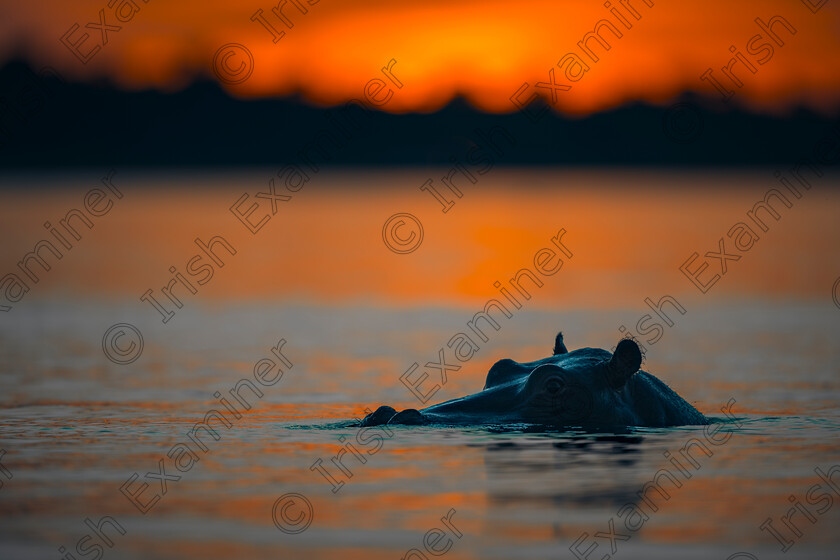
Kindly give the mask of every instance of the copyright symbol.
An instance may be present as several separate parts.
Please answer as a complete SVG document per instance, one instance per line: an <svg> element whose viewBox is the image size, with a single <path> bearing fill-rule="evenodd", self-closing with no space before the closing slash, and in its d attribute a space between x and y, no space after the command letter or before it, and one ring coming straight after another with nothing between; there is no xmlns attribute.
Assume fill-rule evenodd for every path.
<svg viewBox="0 0 840 560"><path fill-rule="evenodd" d="M220 81L229 84L239 84L244 82L250 78L254 68L254 59L248 48L241 44L235 43L228 43L219 48L216 52L213 59L213 71ZM239 61L236 65L229 60L236 57Z"/></svg>
<svg viewBox="0 0 840 560"><path fill-rule="evenodd" d="M665 135L676 143L687 144L694 142L699 137L702 132L704 124L704 119L697 106L691 103L678 103L668 108L663 117L663 130Z"/></svg>
<svg viewBox="0 0 840 560"><path fill-rule="evenodd" d="M119 365L123 365L131 363L138 359L142 353L144 345L142 334L137 328L130 324L126 323L119 323L110 327L105 333L102 340L102 348L105 355L112 362ZM120 342L123 337L128 338L128 342Z"/></svg>
<svg viewBox="0 0 840 560"><path fill-rule="evenodd" d="M304 496L298 493L287 493L276 500L272 508L272 518L276 527L281 531L288 534L298 534L307 530L311 524L314 517L314 509L311 502ZM298 512L296 516L290 515L289 510L297 505Z"/></svg>
<svg viewBox="0 0 840 560"><path fill-rule="evenodd" d="M833 286L832 291L832 298L836 307L840 308L840 277L838 277Z"/></svg>
<svg viewBox="0 0 840 560"><path fill-rule="evenodd" d="M382 235L383 241L388 249L397 254L406 254L415 251L423 242L424 231L421 223L419 219L413 215L408 213L398 213L389 217L383 226ZM401 232L405 226L408 231L407 235L402 235Z"/></svg>

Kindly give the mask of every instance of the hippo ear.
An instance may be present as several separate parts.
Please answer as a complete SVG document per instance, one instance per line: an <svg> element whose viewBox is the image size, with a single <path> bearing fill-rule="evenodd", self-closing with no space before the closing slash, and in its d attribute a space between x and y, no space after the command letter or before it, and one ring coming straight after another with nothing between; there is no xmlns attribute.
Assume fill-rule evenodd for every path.
<svg viewBox="0 0 840 560"><path fill-rule="evenodd" d="M609 363L608 370L608 380L611 386L615 389L619 389L624 386L629 379L639 370L642 359L642 355L637 343L630 339L623 339L618 344Z"/></svg>
<svg viewBox="0 0 840 560"><path fill-rule="evenodd" d="M563 336L562 332L558 332L556 336L553 351L553 355L565 354L568 353L563 341Z"/></svg>

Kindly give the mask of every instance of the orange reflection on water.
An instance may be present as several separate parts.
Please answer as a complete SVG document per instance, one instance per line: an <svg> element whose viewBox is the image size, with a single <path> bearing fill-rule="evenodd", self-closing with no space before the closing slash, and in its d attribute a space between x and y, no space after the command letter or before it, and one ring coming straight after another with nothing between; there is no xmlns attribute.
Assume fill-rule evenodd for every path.
<svg viewBox="0 0 840 560"><path fill-rule="evenodd" d="M23 300L72 294L140 296L150 288L161 301L161 289L172 280L171 265L184 274L191 259L202 254L195 242L220 236L237 252L234 256L219 244L213 250L225 266L213 267L212 278L191 274L192 282L204 279L193 296L182 285L174 288L184 301L212 302L249 300L416 305L441 304L471 307L500 296L494 281L510 288L510 278L527 268L542 287L526 279L519 283L541 308L628 305L667 293L704 297L678 268L696 251L711 267L701 278L706 283L721 271L716 259L701 256L716 250L722 237L728 251L739 255L712 289L718 297L762 296L811 297L834 279L832 265L840 256L833 241L840 232L834 216L838 194L830 188L837 180L827 174L788 209L777 202L779 221L765 214L767 233L752 225L758 239L750 250L737 251L727 233L737 222L749 222L747 214L774 184L771 171L737 172L562 171L494 171L464 195L448 214L419 185L435 171L409 169L402 172L354 172L352 183L344 188L347 172L324 172L271 215L268 203L255 198L269 172L191 179L125 176L117 180L125 194L106 216L96 218L93 230L82 229L83 238L59 260L52 258L51 271L41 271ZM7 191L8 202L0 211L0 234L10 241L0 248L0 268L25 278L16 263L48 234L41 226L46 220L59 221L70 208L79 207L84 189L42 192ZM408 255L394 254L382 242L382 226L391 214L411 210L425 227L422 246ZM252 219L271 218L259 232L252 235L228 209L244 192L250 194L246 204L260 204ZM543 248L551 248L564 264L553 273L539 272L533 260ZM551 240L563 229L562 243L574 256L567 259ZM370 367L388 368L389 363L371 362ZM148 189L149 182L165 187Z"/></svg>

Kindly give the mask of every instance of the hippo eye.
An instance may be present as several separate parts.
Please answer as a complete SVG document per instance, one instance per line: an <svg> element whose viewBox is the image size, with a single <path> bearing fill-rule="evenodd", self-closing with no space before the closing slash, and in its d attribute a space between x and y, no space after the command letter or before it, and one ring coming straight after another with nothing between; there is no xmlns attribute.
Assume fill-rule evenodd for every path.
<svg viewBox="0 0 840 560"><path fill-rule="evenodd" d="M548 393L552 395L556 394L565 388L565 384L562 379L555 377L551 377L546 383L545 388Z"/></svg>

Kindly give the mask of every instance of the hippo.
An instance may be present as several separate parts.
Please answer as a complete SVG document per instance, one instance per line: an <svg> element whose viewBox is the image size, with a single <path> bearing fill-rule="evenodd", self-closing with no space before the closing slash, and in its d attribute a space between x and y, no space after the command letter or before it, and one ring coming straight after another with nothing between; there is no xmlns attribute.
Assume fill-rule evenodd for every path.
<svg viewBox="0 0 840 560"><path fill-rule="evenodd" d="M360 426L442 424L459 425L482 424L532 424L600 430L625 427L661 427L710 424L707 418L655 376L641 370L642 354L637 343L630 338L620 339L613 353L599 348L583 348L567 352L561 331L556 337L552 356L537 361L520 363L504 358L490 367L483 391L420 409L408 409L398 412L390 406L381 406L362 420Z"/></svg>

